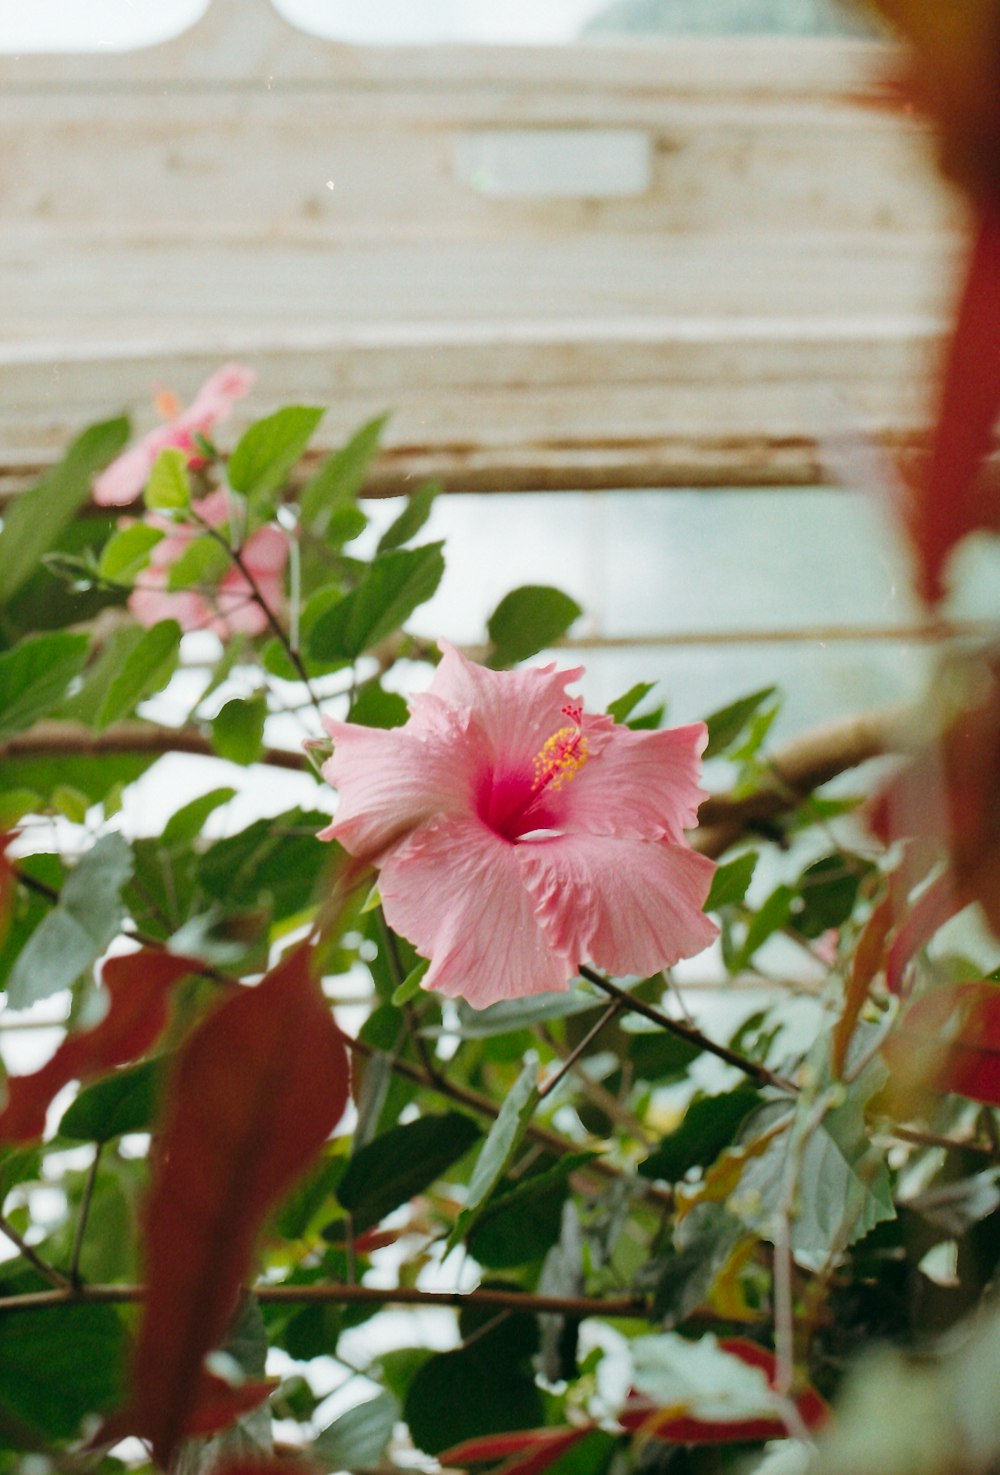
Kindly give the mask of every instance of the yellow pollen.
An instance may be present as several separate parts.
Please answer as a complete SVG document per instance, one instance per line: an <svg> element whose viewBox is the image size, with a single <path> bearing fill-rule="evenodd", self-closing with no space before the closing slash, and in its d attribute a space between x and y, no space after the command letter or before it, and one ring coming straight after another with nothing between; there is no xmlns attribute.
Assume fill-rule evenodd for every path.
<svg viewBox="0 0 1000 1475"><path fill-rule="evenodd" d="M588 741L578 726L565 726L549 737L533 761L533 787L536 792L549 785L556 792L577 773L588 759Z"/></svg>

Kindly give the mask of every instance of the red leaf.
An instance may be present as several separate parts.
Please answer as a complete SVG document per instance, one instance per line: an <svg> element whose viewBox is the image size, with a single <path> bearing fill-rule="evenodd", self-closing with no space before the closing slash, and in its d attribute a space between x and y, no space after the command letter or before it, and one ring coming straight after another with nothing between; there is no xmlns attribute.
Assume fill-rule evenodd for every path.
<svg viewBox="0 0 1000 1475"><path fill-rule="evenodd" d="M262 1404L279 1384L277 1379L255 1379L234 1386L206 1369L202 1369L195 1390L195 1400L184 1431L185 1437L208 1437L229 1427L241 1416ZM141 1434L133 1408L127 1408L107 1417L87 1448L113 1444L133 1434Z"/></svg>
<svg viewBox="0 0 1000 1475"><path fill-rule="evenodd" d="M311 1475L317 1470L315 1466L293 1458L240 1456L214 1466L211 1475Z"/></svg>
<svg viewBox="0 0 1000 1475"><path fill-rule="evenodd" d="M345 1110L349 1094L349 1068L345 1044L309 972L310 951L300 947L254 987L241 989L198 1026L181 1049L169 1088L146 1212L147 1297L132 1366L132 1409L135 1425L151 1443L156 1460L165 1467L189 1425L195 1407L203 1356L222 1340L251 1264L255 1240L265 1217L314 1157Z"/></svg>
<svg viewBox="0 0 1000 1475"><path fill-rule="evenodd" d="M944 595L943 570L951 550L967 533L997 524L997 499L977 483L978 472L991 446L994 427L1000 407L1000 208L984 204L979 207L976 230L944 369L938 416L928 463L912 479L907 517L918 561L917 590L928 603L936 603Z"/></svg>
<svg viewBox="0 0 1000 1475"><path fill-rule="evenodd" d="M788 1431L783 1421L775 1415L729 1421L709 1421L678 1412L674 1409L660 1410L646 1401L637 1407L631 1406L618 1416L618 1423L628 1431L676 1443L701 1444L731 1442L756 1442L787 1437ZM729 1338L719 1340L719 1348L749 1365L761 1368L772 1390L776 1385L777 1362L773 1353L743 1338ZM791 1400L807 1429L817 1429L828 1417L828 1405L814 1389L808 1387Z"/></svg>
<svg viewBox="0 0 1000 1475"><path fill-rule="evenodd" d="M43 1135L47 1111L56 1094L70 1081L90 1079L137 1058L150 1049L166 1025L170 992L179 979L202 969L199 961L159 951L144 950L108 960L103 967L103 983L109 994L109 1007L103 1019L94 1028L68 1037L45 1066L28 1075L7 1079L7 1102L0 1116L0 1143L27 1142Z"/></svg>
<svg viewBox="0 0 1000 1475"><path fill-rule="evenodd" d="M986 982L972 982L936 989L911 1004L883 1048L891 1067L940 1091L952 1091L988 1105L1000 1106L1000 986Z"/></svg>
<svg viewBox="0 0 1000 1475"><path fill-rule="evenodd" d="M492 1475L541 1475L597 1426L592 1424L577 1427L558 1427L509 1432L468 1439L437 1456L441 1464L447 1466L464 1466L469 1464L511 1457Z"/></svg>

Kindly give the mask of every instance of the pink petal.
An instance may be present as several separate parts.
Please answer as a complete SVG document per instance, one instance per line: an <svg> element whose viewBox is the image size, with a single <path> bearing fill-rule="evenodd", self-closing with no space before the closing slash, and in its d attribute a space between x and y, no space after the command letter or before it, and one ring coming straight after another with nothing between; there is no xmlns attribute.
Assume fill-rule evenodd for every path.
<svg viewBox="0 0 1000 1475"><path fill-rule="evenodd" d="M647 838L667 837L680 842L684 831L696 826L698 806L707 795L699 786L700 756L708 739L704 723L674 729L636 732L617 725L597 754L592 754L557 796L558 827L567 831Z"/></svg>
<svg viewBox="0 0 1000 1475"><path fill-rule="evenodd" d="M205 433L216 423L228 417L234 404L248 393L257 378L253 371L235 363L229 363L213 373L201 386L190 406L177 417L174 425L190 432L199 431Z"/></svg>
<svg viewBox="0 0 1000 1475"><path fill-rule="evenodd" d="M618 836L574 834L515 845L516 860L554 951L616 974L647 975L701 951L716 937L718 928L702 911L715 868L714 863L680 844Z"/></svg>
<svg viewBox="0 0 1000 1475"><path fill-rule="evenodd" d="M150 568L141 575L142 585L134 589L128 600L128 607L138 623L148 628L165 619L175 619L184 631L207 628L211 624L213 612L202 596L193 591L168 592L165 587L167 571Z"/></svg>
<svg viewBox="0 0 1000 1475"><path fill-rule="evenodd" d="M289 546L287 538L279 528L270 525L259 528L247 541L242 550L242 558L253 575L260 578L282 574L289 559Z"/></svg>
<svg viewBox="0 0 1000 1475"><path fill-rule="evenodd" d="M93 486L93 501L101 506L123 506L133 502L143 491L156 456L144 440L125 451L108 465L95 480Z"/></svg>
<svg viewBox="0 0 1000 1475"><path fill-rule="evenodd" d="M501 1000L567 988L576 964L550 945L527 894L517 856L518 847L500 838L473 818L451 818L422 827L383 863L379 884L384 911L390 925L410 940L421 954L433 960L423 985L451 996L461 996L478 1009Z"/></svg>
<svg viewBox="0 0 1000 1475"><path fill-rule="evenodd" d="M334 754L322 767L323 776L340 794L334 821L319 837L339 840L351 854L364 858L374 857L412 830L439 815L472 814L476 784L481 763L479 738L466 713L436 706L437 725L429 732L430 710L425 704L422 727L410 722L402 728L383 730L327 719L325 725L334 742Z"/></svg>
<svg viewBox="0 0 1000 1475"><path fill-rule="evenodd" d="M567 703L566 685L582 676L582 666L559 672L553 665L509 672L495 672L472 662L447 642L441 641L443 656L428 691L445 703L472 710L493 753L497 770L530 771L532 761L548 738L570 721L561 711Z"/></svg>

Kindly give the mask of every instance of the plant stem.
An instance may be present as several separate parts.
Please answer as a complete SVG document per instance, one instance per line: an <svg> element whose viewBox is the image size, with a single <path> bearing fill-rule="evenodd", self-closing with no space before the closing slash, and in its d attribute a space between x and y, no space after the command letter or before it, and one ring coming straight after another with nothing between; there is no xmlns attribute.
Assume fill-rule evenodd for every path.
<svg viewBox="0 0 1000 1475"><path fill-rule="evenodd" d="M29 1245L5 1217L0 1216L0 1231L13 1243L28 1262L61 1293L72 1292L73 1286L65 1276L46 1261Z"/></svg>
<svg viewBox="0 0 1000 1475"><path fill-rule="evenodd" d="M102 1152L104 1143L98 1142L93 1159L85 1181L75 1232L68 1278L76 1288L80 1285L79 1267L81 1254Z"/></svg>
<svg viewBox="0 0 1000 1475"><path fill-rule="evenodd" d="M697 1029L677 1021L656 1008L638 999L586 965L581 965L578 970L581 975L610 997L620 1001L623 1007L646 1018L688 1043L730 1064L761 1085L769 1085L789 1094L797 1094L798 1086L765 1066L746 1057L731 1049L712 1040Z"/></svg>
<svg viewBox="0 0 1000 1475"><path fill-rule="evenodd" d="M538 1101L543 1101L556 1087L600 1033L626 1006L621 1000L614 1000L571 1052L567 1055L553 1075L543 1084L538 1093Z"/></svg>

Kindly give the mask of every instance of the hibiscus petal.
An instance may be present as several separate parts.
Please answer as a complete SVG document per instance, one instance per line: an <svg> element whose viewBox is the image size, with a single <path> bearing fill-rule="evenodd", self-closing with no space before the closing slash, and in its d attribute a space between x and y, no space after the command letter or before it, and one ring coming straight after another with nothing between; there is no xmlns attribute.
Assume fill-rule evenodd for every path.
<svg viewBox="0 0 1000 1475"><path fill-rule="evenodd" d="M130 504L140 495L147 482L155 457L143 440L125 451L108 465L95 480L93 486L93 501L100 506L122 506Z"/></svg>
<svg viewBox="0 0 1000 1475"><path fill-rule="evenodd" d="M549 737L569 722L562 710L568 703L565 687L583 674L582 666L558 672L554 665L515 671L494 671L472 662L447 642L441 641L442 658L428 691L446 703L473 711L491 747L498 769L530 772L532 761Z"/></svg>
<svg viewBox="0 0 1000 1475"><path fill-rule="evenodd" d="M552 947L539 923L517 859L520 848L501 838L474 819L452 818L422 828L388 858L381 871L379 886L386 919L425 956L433 960L423 985L451 996L461 996L478 1009L501 1000L567 988L577 966L562 949Z"/></svg>
<svg viewBox="0 0 1000 1475"><path fill-rule="evenodd" d="M338 839L352 855L370 859L434 816L472 812L475 778L480 762L475 730L470 726L468 714L439 708L434 732L406 727L384 730L327 719L325 725L334 742L334 754L322 767L323 776L340 794L334 822L319 835L323 839Z"/></svg>
<svg viewBox="0 0 1000 1475"><path fill-rule="evenodd" d="M603 747L589 758L558 793L559 827L568 832L681 840L684 831L697 825L697 810L707 792L699 787L700 755L707 741L707 731L703 722L675 729L635 732L617 725L605 739Z"/></svg>
<svg viewBox="0 0 1000 1475"><path fill-rule="evenodd" d="M702 911L715 868L711 861L678 844L632 837L577 833L515 846L517 861L553 950L614 973L647 975L701 951L716 937L718 928Z"/></svg>

